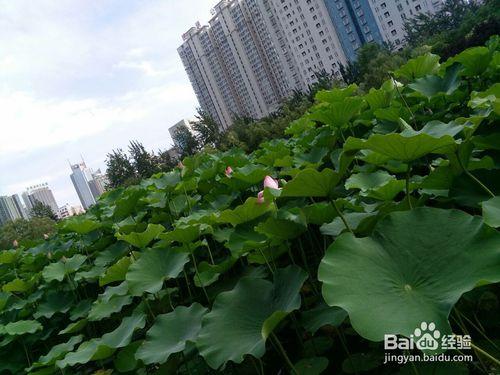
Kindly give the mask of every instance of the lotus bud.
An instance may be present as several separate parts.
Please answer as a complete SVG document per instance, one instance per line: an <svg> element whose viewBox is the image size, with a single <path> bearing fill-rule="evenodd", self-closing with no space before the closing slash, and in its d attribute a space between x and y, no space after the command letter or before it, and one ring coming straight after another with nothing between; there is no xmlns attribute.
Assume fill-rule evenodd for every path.
<svg viewBox="0 0 500 375"><path fill-rule="evenodd" d="M260 204L264 203L264 192L262 191L261 190L258 194L257 199L257 203Z"/></svg>
<svg viewBox="0 0 500 375"><path fill-rule="evenodd" d="M16 247L20 246L19 245L18 241L16 240L13 241L13 246Z"/></svg>
<svg viewBox="0 0 500 375"><path fill-rule="evenodd" d="M265 176L264 183L263 182L264 188L279 189L279 186L278 181L269 176Z"/></svg>
<svg viewBox="0 0 500 375"><path fill-rule="evenodd" d="M232 175L233 171L233 169L229 166L228 165L225 171L225 175L228 177L230 177Z"/></svg>

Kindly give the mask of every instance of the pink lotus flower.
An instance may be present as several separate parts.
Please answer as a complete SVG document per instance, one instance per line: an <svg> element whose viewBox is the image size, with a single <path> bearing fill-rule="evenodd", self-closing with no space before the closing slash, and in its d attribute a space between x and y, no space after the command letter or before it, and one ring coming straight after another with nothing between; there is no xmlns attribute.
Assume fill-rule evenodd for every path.
<svg viewBox="0 0 500 375"><path fill-rule="evenodd" d="M264 202L264 192L262 191L261 190L258 194L257 199L257 203L259 204L263 204Z"/></svg>
<svg viewBox="0 0 500 375"><path fill-rule="evenodd" d="M263 182L264 188L279 189L279 186L278 181L269 176L265 176L264 183Z"/></svg>
<svg viewBox="0 0 500 375"><path fill-rule="evenodd" d="M225 171L225 175L228 177L230 177L232 175L233 171L233 169L229 166L228 165Z"/></svg>
<svg viewBox="0 0 500 375"><path fill-rule="evenodd" d="M19 245L18 241L16 240L13 241L13 246L16 247L20 246Z"/></svg>
<svg viewBox="0 0 500 375"><path fill-rule="evenodd" d="M278 181L269 176L266 176L263 183L264 189L267 188L273 189L280 190ZM257 203L261 204L264 203L264 192L263 190L258 193L257 199Z"/></svg>

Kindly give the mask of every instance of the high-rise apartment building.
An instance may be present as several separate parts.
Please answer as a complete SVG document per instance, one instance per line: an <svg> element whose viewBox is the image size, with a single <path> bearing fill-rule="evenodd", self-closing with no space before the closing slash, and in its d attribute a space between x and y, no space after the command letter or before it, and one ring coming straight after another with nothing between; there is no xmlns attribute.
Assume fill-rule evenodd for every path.
<svg viewBox="0 0 500 375"><path fill-rule="evenodd" d="M347 60L324 0L270 0L273 6L274 12L283 31L288 44L294 57L297 69L301 77L302 87L305 88L317 81L316 73L323 71L332 72L340 78L340 64L346 65Z"/></svg>
<svg viewBox="0 0 500 375"><path fill-rule="evenodd" d="M443 0L364 0L364 3L368 1L372 10L384 41L389 43L396 49L401 49L405 42L404 24L407 20L412 18L421 13L435 13L443 4Z"/></svg>
<svg viewBox="0 0 500 375"><path fill-rule="evenodd" d="M107 182L106 176L102 174L100 170L94 172L86 166L85 162L82 159L81 163L70 165L72 172L70 176L72 182L82 205L85 210L96 203L96 200L104 193Z"/></svg>
<svg viewBox="0 0 500 375"><path fill-rule="evenodd" d="M28 188L22 195L24 201L28 211L31 211L36 202L40 202L48 206L52 209L53 213L56 214L58 210L58 206L53 194L47 183L42 183L44 184L35 185Z"/></svg>
<svg viewBox="0 0 500 375"><path fill-rule="evenodd" d="M235 115L260 118L274 111L282 99L296 89L304 91L318 79L316 73L326 71L340 78L341 66L356 59L358 49L367 42L387 43L399 50L404 43L404 22L422 12L433 13L442 5L443 0L222 0L214 8L212 18L207 26L196 25L183 35L184 42L178 51L202 109L209 113L224 129L230 126Z"/></svg>
<svg viewBox="0 0 500 375"><path fill-rule="evenodd" d="M352 61L356 60L357 51L363 44L373 42L381 44L384 41L378 25L369 3L370 0L325 0L325 5L328 11L340 41L341 46L348 60Z"/></svg>
<svg viewBox="0 0 500 375"><path fill-rule="evenodd" d="M18 219L24 218L23 213L18 207L14 197L17 197L18 200L20 198L16 195L17 196L0 196L0 225L2 225L9 221L12 221Z"/></svg>
<svg viewBox="0 0 500 375"><path fill-rule="evenodd" d="M20 198L19 195L15 194L11 196L13 197L12 198L17 211L21 218L28 219L29 217L29 215L22 203Z"/></svg>
<svg viewBox="0 0 500 375"><path fill-rule="evenodd" d="M278 34L278 23L270 15L270 5L268 0L222 0L213 8L213 16L207 27L198 24L183 35L183 43L178 51L202 108L209 113L225 128L230 126L235 116L246 116L257 118L267 115L277 109L281 100L295 88L296 76L295 68L279 48L284 36Z"/></svg>

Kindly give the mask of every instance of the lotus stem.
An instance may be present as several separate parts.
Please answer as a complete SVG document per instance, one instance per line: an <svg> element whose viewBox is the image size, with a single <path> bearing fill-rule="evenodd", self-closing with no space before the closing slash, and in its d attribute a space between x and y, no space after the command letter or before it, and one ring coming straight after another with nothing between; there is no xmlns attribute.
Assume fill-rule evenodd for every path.
<svg viewBox="0 0 500 375"><path fill-rule="evenodd" d="M296 375L300 375L296 369L287 354L280 341L276 335L272 332L271 337L274 341L280 353L283 357L285 361L290 368L292 373Z"/></svg>
<svg viewBox="0 0 500 375"><path fill-rule="evenodd" d="M500 366L500 360L497 359L482 349L476 346L475 344L471 343L471 346L475 351L480 353L485 357L494 363L498 366Z"/></svg>
<svg viewBox="0 0 500 375"><path fill-rule="evenodd" d="M343 222L348 231L352 233L354 236L354 233L352 229L350 227L345 217L339 209L335 201L336 200L332 200L332 202L337 213Z"/></svg>
<svg viewBox="0 0 500 375"><path fill-rule="evenodd" d="M414 209L413 208L411 201L410 188L410 179L411 171L412 167L410 163L408 163L408 167L407 168L405 185L406 187L406 195L408 203L410 210Z"/></svg>
<svg viewBox="0 0 500 375"><path fill-rule="evenodd" d="M260 247L258 249L263 258L264 258L265 262L271 273L272 274L274 275L274 271L272 267L264 253Z"/></svg>
<svg viewBox="0 0 500 375"><path fill-rule="evenodd" d="M185 280L189 295L191 300L193 300L193 297L192 292L190 286L189 280L187 275L184 269L183 272Z"/></svg>
<svg viewBox="0 0 500 375"><path fill-rule="evenodd" d="M457 151L456 157L457 156L458 161L461 168L466 174L468 176L475 182L489 195L493 198L495 197L495 194L485 185L467 169L463 164L462 160L460 156Z"/></svg>
<svg viewBox="0 0 500 375"><path fill-rule="evenodd" d="M207 299L207 303L210 304L210 300L207 292L199 274L199 273L196 260L193 252L191 252L191 255L196 275L206 298Z"/></svg>
<svg viewBox="0 0 500 375"><path fill-rule="evenodd" d="M412 118L412 121L415 127L416 129L417 127L417 125L415 121L415 117L413 112L409 106L406 100L403 96L398 87L397 82L392 74L389 74L389 75L393 82L395 88L399 96L403 102L410 113Z"/></svg>

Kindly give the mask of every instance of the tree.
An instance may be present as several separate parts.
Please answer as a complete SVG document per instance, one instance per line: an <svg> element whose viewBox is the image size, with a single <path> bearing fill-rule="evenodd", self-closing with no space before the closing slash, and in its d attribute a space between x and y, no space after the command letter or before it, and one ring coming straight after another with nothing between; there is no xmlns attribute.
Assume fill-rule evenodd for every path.
<svg viewBox="0 0 500 375"><path fill-rule="evenodd" d="M57 218L56 214L53 211L51 207L47 205L40 201L36 201L32 208L30 212L30 216L36 218L48 218L55 221Z"/></svg>
<svg viewBox="0 0 500 375"><path fill-rule="evenodd" d="M112 151L111 153L107 155L106 166L107 164L107 173L109 184L108 188L115 188L121 186L127 186L132 184L137 181L137 177L132 163L128 156L121 149L117 149Z"/></svg>
<svg viewBox="0 0 500 375"><path fill-rule="evenodd" d="M203 146L209 145L217 148L221 140L221 128L215 120L208 112L198 109L198 113L196 116L196 121L192 122L192 126L193 130L197 133L197 139L200 145Z"/></svg>
<svg viewBox="0 0 500 375"><path fill-rule="evenodd" d="M191 131L185 126L180 126L177 130L173 136L175 142L182 158L187 156L194 155L198 151L200 147L198 141Z"/></svg>
<svg viewBox="0 0 500 375"><path fill-rule="evenodd" d="M171 170L178 164L178 160L172 156L169 150L160 150L156 158L158 167L161 172L167 172Z"/></svg>
<svg viewBox="0 0 500 375"><path fill-rule="evenodd" d="M153 153L149 153L140 142L136 141L131 141L129 147L129 151L131 163L135 171L136 176L140 178L148 178L159 171L157 163L156 157Z"/></svg>
<svg viewBox="0 0 500 375"><path fill-rule="evenodd" d="M21 245L27 242L42 240L46 234L49 236L55 233L56 223L51 219L47 217L34 217L29 220L23 219L18 219L14 221L9 221L0 228L0 249L6 249L11 248L14 241L18 241Z"/></svg>

